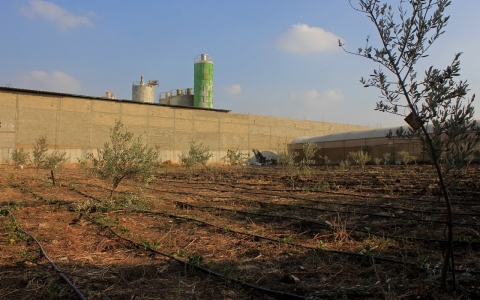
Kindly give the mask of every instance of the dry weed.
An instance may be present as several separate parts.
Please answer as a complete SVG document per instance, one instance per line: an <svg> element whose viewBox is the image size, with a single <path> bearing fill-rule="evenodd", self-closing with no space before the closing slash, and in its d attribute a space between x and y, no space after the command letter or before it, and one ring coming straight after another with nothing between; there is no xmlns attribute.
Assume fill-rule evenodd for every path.
<svg viewBox="0 0 480 300"><path fill-rule="evenodd" d="M349 232L346 227L347 227L347 222L346 220L342 220L342 218L340 214L339 213L332 223L332 228L334 232L334 239L335 243L340 244L346 243L350 244L354 242L353 238L351 237L351 233L353 230Z"/></svg>

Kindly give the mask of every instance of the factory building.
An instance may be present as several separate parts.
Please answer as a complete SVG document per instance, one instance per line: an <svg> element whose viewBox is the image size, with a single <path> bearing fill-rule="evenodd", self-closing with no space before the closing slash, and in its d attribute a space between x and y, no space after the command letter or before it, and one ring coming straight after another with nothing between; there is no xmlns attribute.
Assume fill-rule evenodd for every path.
<svg viewBox="0 0 480 300"><path fill-rule="evenodd" d="M258 149L268 158L273 158L278 150L283 149L283 145L303 136L314 136L370 128L366 126L320 122L235 113L227 110L213 108L213 57L203 54L194 58L194 88L178 89L163 93L155 100L155 87L159 82L155 80L146 81L142 75L141 81L132 83L132 100L119 99L110 91L101 97L97 97L5 87L0 87L0 163L5 163L10 157L13 150L17 148L32 149L36 139L42 135L47 135L49 146L67 152L70 162L75 163L89 152L102 148L109 139L110 129L118 119L136 136L141 136L150 146L159 148L162 160L180 161L177 156L188 149L190 140L195 140L208 146L214 155L210 162L221 162L228 150L239 150L253 158L252 149Z"/></svg>

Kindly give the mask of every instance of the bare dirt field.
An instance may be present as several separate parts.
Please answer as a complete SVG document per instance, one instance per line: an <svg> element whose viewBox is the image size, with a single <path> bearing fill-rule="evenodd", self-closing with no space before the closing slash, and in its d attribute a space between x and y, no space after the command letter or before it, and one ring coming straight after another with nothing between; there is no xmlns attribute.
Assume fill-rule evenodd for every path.
<svg viewBox="0 0 480 300"><path fill-rule="evenodd" d="M57 186L53 186L46 172L28 168L21 170L3 165L0 170L0 299L77 299L77 295L59 276L45 257L40 254L39 246L28 234L34 237L57 268L86 299L480 299L480 166L470 166L466 176L456 188L453 200L457 291L442 292L439 288L440 271L445 241L445 210L431 166L368 166L364 172L358 167L314 167L308 172L288 176L284 170L275 166L220 167L198 168L192 176L180 167L164 166L156 180L146 187L132 181L123 181L113 196L114 202L108 207L109 192L102 181L86 176L80 168L66 168L60 172Z"/></svg>

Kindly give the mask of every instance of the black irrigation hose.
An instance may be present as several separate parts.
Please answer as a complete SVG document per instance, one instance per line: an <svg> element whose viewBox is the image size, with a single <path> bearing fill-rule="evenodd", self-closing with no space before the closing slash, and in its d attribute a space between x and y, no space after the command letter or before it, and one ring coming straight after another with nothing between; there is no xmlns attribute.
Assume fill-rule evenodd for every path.
<svg viewBox="0 0 480 300"><path fill-rule="evenodd" d="M301 208L318 210L319 211L333 212L342 213L347 213L365 215L372 216L389 218L410 220L431 223L438 223L443 224L446 222L441 221L416 219L414 218L408 218L402 217L388 216L373 214L358 212L341 211L337 210L332 210L316 208L310 208L298 206ZM199 195L196 193L184 192L172 191L165 191L172 194L189 195ZM466 224L454 223L454 225L467 226L480 227L480 225L472 224ZM92 198L98 201L98 199L83 193L75 189L74 190L86 197ZM266 203L260 201L247 199L247 201L251 201L261 203ZM149 187L148 189L161 192L161 190ZM283 206L287 206L289 205L277 204L273 204L276 205ZM242 213L249 213L242 211L236 211ZM315 201L316 200L304 199L306 200ZM91 185L91 186L99 187L95 185ZM270 215L263 215L266 216L272 216ZM288 216L283 218L289 218ZM214 206L210 208L215 208ZM261 215L260 213L256 215Z"/></svg>
<svg viewBox="0 0 480 300"><path fill-rule="evenodd" d="M331 205L352 207L369 208L381 208L389 210L401 210L410 212L415 213L437 215L445 214L446 213L440 212L425 211L421 211L405 208L379 205L379 206L364 205L358 204L338 203L332 202L322 201L305 198L295 198L300 199L322 205ZM321 210L325 210L319 208L313 207L309 207L301 206L294 204L284 204L272 202L273 201L267 202L263 202L258 200L248 199L240 199L246 201L262 203L270 204L282 206L295 206L299 208L306 209ZM480 214L464 214L456 213L452 215L459 216L480 216ZM230 201L235 201L234 199ZM360 213L361 212L355 212ZM216 201L211 201L214 202Z"/></svg>
<svg viewBox="0 0 480 300"><path fill-rule="evenodd" d="M171 218L177 218L189 221L195 222L220 229L224 229L216 225L200 220L192 218L175 215L162 212L145 211L141 210L137 210L136 212L140 213L162 215L167 216ZM343 251L335 250L327 250L295 243L289 242L287 245L295 246L321 252L332 253L357 257L364 258L364 255L352 252ZM228 231L236 234L245 235L251 237L255 239L261 239L277 243L282 243L282 239L275 239L271 238L234 230L229 229ZM372 256L375 260L382 261L399 264L406 264L417 267L414 263L403 262L388 258L376 256Z"/></svg>
<svg viewBox="0 0 480 300"><path fill-rule="evenodd" d="M372 208L380 208L388 210L401 210L408 211L414 213L433 213L430 211L423 211L405 208L403 207L390 206L380 205L373 206L375 205L358 204L348 203L341 203L330 201L326 201L314 199L310 199L301 197L285 197L287 198L291 198L295 200L302 200L312 202L317 204L326 205L346 206L349 207ZM287 204L279 204L271 202L270 203L277 205L289 205ZM257 200L245 199L248 201L253 201L260 202ZM446 214L442 212L441 212L437 212L434 214ZM311 207L313 208L311 209L317 209L315 208ZM455 215L459 215L461 214L457 214ZM480 216L480 214L477 215ZM472 214L467 214L470 215Z"/></svg>
<svg viewBox="0 0 480 300"><path fill-rule="evenodd" d="M83 296L67 278L63 274L49 258L44 251L40 243L31 235L18 226L14 216L10 211L9 212L20 230L32 238L39 246L42 254L49 262L57 273L72 289L77 295L78 299L85 299ZM290 299L306 299L305 297L287 293L267 289L239 281L240 280L231 279L230 280L242 285L280 296L286 296ZM204 272L218 277L226 279L223 275L204 268L199 266L194 265L175 258L174 259L184 264L187 264ZM359 257L363 257L363 254L333 250L322 250L322 251L340 254L352 255ZM415 264L403 262L386 258L378 257L373 258L380 261L386 261L394 263L408 264L412 266L416 266ZM256 238L270 240L270 241L279 242L279 241L273 239L245 233L230 230L233 232L240 234L252 236ZM115 235L132 243L138 246L141 246L137 243L129 240L120 236L109 227L108 227ZM172 258L170 255L157 251L148 247L148 250ZM318 250L318 249L295 243L288 243L291 245L303 247ZM475 271L457 270L457 272L466 272L474 274L480 274L480 271ZM82 193L76 189L73 189L86 197L97 200L95 197ZM39 197L41 200L45 200L44 198L35 193L30 191L35 197ZM218 227L218 226L197 220L193 220L211 226ZM172 217L190 220L188 218L172 215L168 215ZM145 213L156 213L149 211L138 211ZM278 216L265 215L271 217L280 217ZM236 212L244 213L245 212L235 211Z"/></svg>
<svg viewBox="0 0 480 300"><path fill-rule="evenodd" d="M77 298L82 300L86 300L86 299L76 287L70 281L53 262L48 256L45 252L42 246L38 240L33 236L29 233L24 230L20 227L13 214L10 210L7 210L9 214L10 214L18 229L31 238L36 242L40 249L42 256L44 256L53 268L54 270L59 276L74 292L77 296Z"/></svg>
<svg viewBox="0 0 480 300"><path fill-rule="evenodd" d="M181 263L197 269L205 273L221 278L225 280L229 280L238 284L248 287L271 294L281 297L283 299L306 299L305 297L297 295L279 291L272 290L264 288L235 279L227 279L222 275L205 268L195 265L189 263L178 259L167 254L160 252L149 247L145 248L151 251L157 253L175 260ZM85 299L83 296L67 278L63 274L57 267L49 258L44 251L41 245L33 236L26 232L19 226L15 219L14 214L8 211L17 225L20 230L24 233L29 236L37 243L40 248L42 254L49 262L57 273L72 289L77 295L78 299ZM100 200L92 196L82 192L74 187L71 187L71 191L72 190L80 194L85 197L92 199L96 201L100 201ZM108 226L106 227L113 232L115 235L139 247L141 245L119 235L111 228ZM36 198L45 201L43 197L29 190L25 190L30 193ZM209 224L205 222L205 224L212 226L216 225ZM90 220L98 224L100 224L91 219ZM202 222L201 220L196 222ZM147 213L146 211L143 213Z"/></svg>
<svg viewBox="0 0 480 300"><path fill-rule="evenodd" d="M315 203L328 204L343 206L367 207L374 207L389 209L395 209L409 211L415 213L425 213L446 214L446 212L436 212L421 210L408 209L408 208L392 206L376 205L359 204L339 203L334 202L330 201L324 201L316 199L312 199L301 197L290 197L293 199L297 199L306 201L310 201ZM453 213L454 215L461 216L480 216L480 214L460 213ZM398 198L377 198L375 199L384 200L393 200L391 201L399 200ZM367 196L373 199L374 197ZM346 194L344 195L348 195L350 194ZM352 196L356 197L356 195Z"/></svg>
<svg viewBox="0 0 480 300"><path fill-rule="evenodd" d="M328 229L329 227L322 223L310 220L287 216L263 214L259 213L255 213L230 209L219 207L214 207L210 206L202 207L195 206L185 202L177 201L172 201L180 204L190 206L194 208L205 209L221 210L244 214L274 218L280 218L287 219L314 224ZM433 239L413 237L392 236L388 235L371 232L364 230L346 227L349 231L355 231L373 235L380 237L389 238L396 240L403 240L407 239L425 242L445 243L444 240ZM441 221L431 221L418 219L397 217L355 212L351 212L304 207L299 208L307 209L311 209L325 211L329 212L346 213L374 216L398 219L402 219L425 222L428 223L436 223L445 224ZM480 225L472 224L453 223L459 227L479 227ZM82 192L77 189L73 188L74 191L86 197L99 201L98 199ZM168 192L170 193L191 195L196 193L180 192ZM475 246L480 244L480 242L472 241L467 244ZM257 200L247 200L261 203L265 203ZM466 243L464 242L455 240L454 243ZM155 191L160 191L154 188L148 188ZM274 205L287 206L282 204L276 204ZM97 187L96 185L90 185Z"/></svg>
<svg viewBox="0 0 480 300"><path fill-rule="evenodd" d="M328 194L346 196L351 196L361 198L376 198L368 195L355 194L349 193L333 192L325 191L321 191L310 189L308 190L290 190L293 192L308 192L317 193ZM383 197L383 199L408 201L424 203L430 203L437 204L441 202L442 201L434 200L424 200L415 198L399 197ZM459 205L471 206L475 205L479 205L479 203L463 202L452 202L452 204ZM270 189L267 191L277 191L279 192L283 190L270 190Z"/></svg>
<svg viewBox="0 0 480 300"><path fill-rule="evenodd" d="M193 207L191 208L206 209L221 210L244 214L274 218L280 218L314 224L328 229L331 228L326 225L322 223L310 220L287 216L265 214L242 211L218 207L210 207L212 206L202 207L194 206L188 203L179 201L172 201L175 205L175 202L183 205L187 205ZM423 242L445 243L445 240L432 239L415 237L411 237L393 236L371 232L364 230L354 228L346 227L346 229L376 236L385 238L389 238L400 241L406 239L415 240ZM475 241L465 242L456 240L452 242L460 244L467 243L472 246L480 245L480 242ZM86 194L75 188L71 189L84 196L95 200L100 202L100 200L90 195ZM193 193L181 192L173 192L171 193L183 194L187 194L189 195ZM343 211L328 210L324 210L330 212L341 212ZM159 190L152 188L148 188L156 191L160 191ZM395 218L397 217L383 216L381 217L386 217ZM419 220L422 221L428 222L430 221L424 220ZM461 224L454 223L458 225L463 225ZM412 219L416 221L418 219ZM255 200L249 200L252 201L257 201ZM478 225L472 225L475 226L480 226ZM441 223L441 221L436 221Z"/></svg>
<svg viewBox="0 0 480 300"><path fill-rule="evenodd" d="M328 194L356 197L363 198L374 198L374 197L366 195L348 193L334 192L324 191L320 191L312 189L304 190L299 190L293 189L295 190L264 189L265 191L274 192L308 192ZM424 200L415 198L401 197L385 197L382 199L413 201L431 203L437 204L440 201L436 200ZM246 187L238 186L230 184L218 182L188 182L187 180L186 184L201 184L205 185L207 184L212 185L210 184L229 186L234 188L251 190ZM470 206L475 205L479 205L480 203L460 202L452 202L452 204ZM177 182L179 181L167 180L170 182ZM264 185L265 188L268 185Z"/></svg>
<svg viewBox="0 0 480 300"><path fill-rule="evenodd" d="M163 215L172 218L176 218L195 222L223 230L220 226L215 225L208 222L196 219L189 217L185 217L167 213L163 212L159 212L140 210L136 210L135 212L148 214ZM289 242L287 245L295 246L322 252L339 254L364 258L364 255L352 252L343 251L335 250L327 250L295 243ZM230 229L227 231L233 233L247 236L256 239L260 239L276 243L282 243L282 239L275 239L271 238L248 233ZM393 259L375 256L371 256L376 260L394 263L399 264L408 264L412 266L416 266L415 264L406 262L398 261Z"/></svg>
<svg viewBox="0 0 480 300"><path fill-rule="evenodd" d="M352 212L356 214L397 219L410 220L431 223L438 223L442 224L446 222L443 221L433 220L426 220L411 218L403 217L387 216L368 213L358 212ZM370 207L374 207L374 206L354 204L339 203L335 203L322 201L300 197L289 197L293 199L298 199L306 201L310 201L316 203L322 203L345 206ZM94 200L99 201L98 199L90 195L84 193L80 191L74 187L70 187L70 189L86 197ZM316 208L306 208L322 211L334 212L347 213L351 212L346 211L331 210ZM454 225L461 226L476 227L480 227L480 225L476 224L454 223ZM412 210L404 208L388 207L390 209L401 209L421 213L430 213L426 211L420 211ZM480 216L480 214L466 214L454 213L454 215L473 216ZM37 194L33 192L28 190L34 197L39 197L40 199L45 201L45 199ZM170 192L168 193L187 194L192 194L199 195L194 193L180 192ZM250 191L252 193L272 195L266 193ZM159 190L152 188L148 189L159 191ZM231 192L229 191L220 191L221 192ZM257 201L255 200L247 200L250 201ZM445 214L440 212L438 214ZM211 190L217 190L215 189L208 189ZM281 204L274 204L277 205L283 205ZM91 185L97 187L97 185ZM391 199L390 197L385 199ZM305 207L299 207L303 209Z"/></svg>
<svg viewBox="0 0 480 300"><path fill-rule="evenodd" d="M313 208L301 207L301 208L318 210L319 211L333 212L355 214L372 216L377 217L396 219L421 222L428 223L432 223L445 224L445 221L435 220L427 220L397 216L382 215L369 213L359 212L342 211L338 210L332 210L317 208ZM480 227L480 224L458 223L453 223L454 225L462 227ZM200 195L197 193L183 192L173 191L165 191L172 194L195 195ZM312 201L318 203L325 203L320 201L304 198L295 197L295 199L299 199L308 201ZM161 192L161 190L149 187L148 189ZM260 202L261 201L247 199L246 201ZM280 204L273 203L271 204L282 206L286 206L288 205ZM350 206L347 204L341 204L343 205ZM337 204L331 203L335 205ZM254 193L256 192L251 192ZM261 202L264 203L266 202Z"/></svg>
<svg viewBox="0 0 480 300"><path fill-rule="evenodd" d="M190 207L192 208L203 209L222 210L237 213L258 216L273 218L287 219L302 222L309 223L317 225L326 229L330 229L332 227L325 224L316 221L298 218L289 216L275 215L256 213L225 208L219 207L209 206L205 206L201 207L192 205L186 202L173 201L180 204L187 208ZM406 239L411 240L415 240L425 242L446 243L446 240L431 239L425 238L411 237L393 236L371 232L364 230L354 228L346 227L345 229L351 231L355 231L376 236L386 238L390 238L396 240L404 240ZM480 245L480 241L472 241L468 243L470 245ZM454 243L466 243L461 241L455 240Z"/></svg>
<svg viewBox="0 0 480 300"><path fill-rule="evenodd" d="M85 193L84 193L76 188L72 186L71 185L70 189L83 196L90 199L94 200L98 202L99 202L101 201L93 196L89 195ZM100 186L92 185L98 187ZM89 185L88 183L87 185Z"/></svg>
<svg viewBox="0 0 480 300"><path fill-rule="evenodd" d="M319 204L327 204L341 206L346 206L374 208L382 208L391 210L394 209L409 211L416 213L424 213L426 214L431 213L440 215L441 214L447 214L444 212L438 212L415 210L402 207L390 206L389 207L385 206L376 206L364 204L337 203L330 201L325 201L300 197L284 196L284 197L296 200L301 200L313 202ZM241 186L240 188L248 190L248 194L259 194L273 196L280 196L277 194L273 194L266 192L250 190ZM480 216L480 214L462 213L453 213L454 216ZM234 193L239 191L231 191L221 190L209 188L200 187L196 189L206 189L221 192L230 192ZM398 200L398 198L383 198L383 200ZM472 225L475 226L480 226L480 225ZM353 196L348 194L343 195L348 195ZM470 225L469 223L465 225ZM353 195L355 197L357 195Z"/></svg>
<svg viewBox="0 0 480 300"><path fill-rule="evenodd" d="M415 213L422 213L429 214L427 213L438 214L447 214L444 212L438 212L415 210L402 207L398 207L392 206L389 207L385 206L377 206L357 204L339 203L328 201L323 201L314 199L310 199L301 197L296 197L288 196L288 198L301 200L308 201L321 204L328 204L341 206L368 207L378 207L387 209L391 210L396 209L408 211ZM389 218L419 221L422 222L445 223L444 221L434 220L425 220L412 218L389 216L358 212L354 212L358 214L374 216L379 216ZM257 194L261 194L273 196L279 196L277 195L264 192L248 190L249 193ZM480 224L476 224L454 223L454 225L477 227L480 227ZM480 214L455 213L452 215L459 216L480 216ZM236 192L234 191L221 190L209 188L204 188L200 187L199 189L203 189L227 193L230 192ZM316 210L325 211L348 213L344 211L331 210L315 208L307 208ZM181 192L177 192L167 191L170 193L192 195L190 194L199 195L195 193ZM233 185L228 184L218 183L218 185L223 185L230 186L236 188L240 188L245 189L247 188L241 187L237 187ZM385 198L383 199L395 200L402 198ZM161 191L160 190L148 187L149 190ZM92 197L88 195L84 194L83 195L90 198ZM254 201L259 202L259 201L247 199L249 201ZM273 203L276 205L283 205L279 204ZM100 187L95 185L91 186ZM346 195L350 195L352 194L343 194ZM370 197L368 196L361 196L364 197ZM353 195L355 197L358 195ZM93 199L98 200L94 198Z"/></svg>
<svg viewBox="0 0 480 300"><path fill-rule="evenodd" d="M434 220L427 220L404 217L396 216L381 215L369 213L359 212L352 212L346 211L332 210L317 208L312 208L308 207L298 206L299 208L330 212L347 213L387 218L398 219L428 223L433 223L444 224L446 221ZM326 204L339 205L343 206L370 207L374 207L374 206L354 204L328 202L311 199L300 197L295 197L287 196L293 199L298 199L306 201L310 201L315 203ZM411 210L406 208L390 207L383 207L381 208L397 209L401 209L414 212L420 213L424 213L443 214L434 212L422 211ZM460 223L452 223L459 227L480 227L480 224ZM172 191L166 191L169 193L189 195L199 195L196 193L182 192ZM470 214L456 213L453 215L462 216L480 216L479 214ZM222 192L235 192L233 191L226 191L209 188L202 188L204 189ZM271 195L271 194L254 191L249 190L249 193L253 193ZM266 203L256 200L246 199L247 201L251 201L261 203ZM285 204L280 204L268 202L275 205L284 206L289 206ZM162 191L154 188L149 187L147 188L156 191ZM436 240L424 239L427 241L439 241L441 240ZM384 236L379 234L373 234L379 236ZM399 237L390 237L396 239ZM393 199L391 198L384 198L387 199ZM365 230L360 232L366 232ZM88 197L92 197L87 195L86 195Z"/></svg>
<svg viewBox="0 0 480 300"><path fill-rule="evenodd" d="M176 261L191 268L199 270L205 273L222 279L226 281L230 281L240 285L244 286L274 295L282 299L306 299L306 297L281 291L273 290L261 287L253 284L247 283L237 279L231 278L227 278L221 274L195 264L192 264L186 261L181 260L173 256L151 248L152 247L141 245L134 241L124 237L115 232L110 226L106 226L91 219L89 220L107 228L117 237L126 241L132 244L138 248L143 248L157 254L167 257Z"/></svg>
<svg viewBox="0 0 480 300"><path fill-rule="evenodd" d="M179 201L172 201L173 204L179 203L183 205L189 206L193 208L204 209L222 210L227 211L244 214L274 218L278 218L289 219L302 222L311 223L329 229L328 225L314 221L297 218L293 217L283 216L275 216L266 214L256 213L234 210L218 207L202 207L194 206L188 203ZM399 237L391 236L374 233L369 233L376 236L383 237L391 238L397 240L403 240L407 237ZM445 242L441 240L426 239L420 238L409 238L408 239L423 241L438 242ZM72 189L75 191L86 197L99 201L98 199L82 192L77 189ZM369 234L366 230L364 231L359 229L351 228L346 227L346 229L360 232ZM179 192L173 192L179 194L187 194L189 195L193 193ZM153 190L158 191L158 190L152 188L148 188ZM204 223L208 225L215 226L210 224ZM91 186L99 187L95 185L91 185ZM169 215L174 217L176 215ZM458 240L453 242L459 242Z"/></svg>
<svg viewBox="0 0 480 300"><path fill-rule="evenodd" d="M221 229L219 226L203 221L186 217L170 214L163 212L159 212L143 210L137 210L134 212L153 214L166 216L170 218L177 218L200 223L205 225L210 226ZM320 249L300 244L292 243L288 243L291 245L315 250L316 251L321 251L329 253L333 253L358 257L364 257L364 255L352 252L341 251L335 250L328 250ZM384 261L399 264L406 264L412 267L418 267L415 263L404 262L392 259L381 257L372 256L373 259L380 261ZM231 232L256 238L257 239L261 239L271 241L276 243L281 242L281 240L277 240L252 234L232 230L228 231ZM480 274L480 271L456 270L456 272L463 273Z"/></svg>
<svg viewBox="0 0 480 300"><path fill-rule="evenodd" d="M21 187L16 185L11 185L11 187L15 188L19 188L22 192L29 193L36 199L40 200L44 202L49 202L49 201L42 196L36 193L22 185ZM50 201L51 202L48 204L55 204L64 205L68 205L69 203L59 200L53 200L55 201Z"/></svg>
<svg viewBox="0 0 480 300"><path fill-rule="evenodd" d="M328 212L334 212L351 214L366 215L370 216L397 219L403 220L416 221L428 223L436 223L445 224L445 221L435 220L428 220L412 218L397 216L382 215L364 212L352 211L346 211L334 210L312 207L310 207L295 205L298 208L309 210L323 211ZM269 202L263 202L258 200L246 199L248 201L260 203L273 204L273 205L289 207L289 204L284 204ZM480 227L480 224L458 223L452 223L455 225L463 227L467 226L470 227ZM348 204L342 204L344 205L349 206ZM309 199L304 199L307 200Z"/></svg>
<svg viewBox="0 0 480 300"><path fill-rule="evenodd" d="M426 214L430 213L437 214L445 214L440 212L440 213L428 211L423 211L413 210L401 207L396 207L376 206L356 204L340 203L322 201L300 197L288 197L293 199L313 202L319 204L332 205L352 207L359 207L376 208L374 207L383 208L410 211L414 213L421 213ZM352 213L364 215L377 216L389 218L401 219L410 220L416 220L426 222L435 222L444 223L444 221L428 220L419 219L396 216L381 215L369 213L361 212L356 212L333 210L324 209L313 207L306 207L297 205L297 207L304 209L310 209L322 211L338 212L347 213ZM269 202L262 202L257 200L249 199L241 199L243 200L261 203L265 203L282 206L289 206L288 204L284 204ZM480 224L475 224L453 223L456 225L480 226ZM480 216L480 214L455 214L453 215L476 216ZM256 193L259 194L265 194L263 193Z"/></svg>
<svg viewBox="0 0 480 300"><path fill-rule="evenodd" d="M0 207L16 207L21 206L22 208L25 207L38 207L41 205L45 205L41 203L43 202L37 202L37 204L27 203L19 203L13 200L9 201L0 202Z"/></svg>
<svg viewBox="0 0 480 300"><path fill-rule="evenodd" d="M134 212L148 214L161 215L166 216L170 218L175 218L196 222L202 224L220 229L224 229L216 225L203 221L189 217L185 217L164 212L159 212L143 210L137 210ZM295 243L290 242L286 245L290 245L322 252L329 253L352 256L364 259L366 255L353 252L342 251L336 250L327 250ZM237 231L229 229L228 233L230 232L255 238L256 239L261 239L277 243L281 243L281 240L274 239L257 235L244 232ZM377 256L370 256L375 260L388 262L398 264L409 265L410 267L419 268L417 265L413 263L400 261L393 259ZM455 272L462 273L468 273L478 275L480 275L480 271L470 270L461 270L455 269ZM434 268L439 270L442 268L436 267Z"/></svg>

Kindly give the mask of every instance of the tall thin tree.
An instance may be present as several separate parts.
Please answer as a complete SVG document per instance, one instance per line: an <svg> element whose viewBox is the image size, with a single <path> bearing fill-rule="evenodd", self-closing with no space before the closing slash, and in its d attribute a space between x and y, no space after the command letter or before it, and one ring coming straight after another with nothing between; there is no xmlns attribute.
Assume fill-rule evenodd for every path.
<svg viewBox="0 0 480 300"><path fill-rule="evenodd" d="M366 87L377 87L381 92L381 99L376 105L376 110L402 116L411 127L407 130L400 130L395 133L402 138L416 138L420 140L433 165L439 181L439 191L444 200L446 211L447 242L441 276L441 288L447 289L447 274L450 266L453 282L453 289L456 289L455 270L453 250L453 220L451 202L451 190L462 174L462 168L466 166L469 158L480 141L480 129L474 118L473 96L467 99L468 85L466 81L455 82L454 78L460 74L460 53L455 55L452 63L442 70L431 67L426 71L423 80L417 80L416 64L422 59L428 56L426 52L443 33L450 17L444 15L445 9L452 4L449 0L399 0L398 15L395 15L392 6L379 0L358 0L359 6L355 7L349 0L351 6L356 10L366 15L375 26L382 44L377 48L370 46L368 36L366 46L354 52L346 50L343 43L339 40L339 45L348 53L364 57L378 64L379 68L374 70L368 79L361 78L360 82ZM396 79L392 82L387 79L387 73Z"/></svg>

